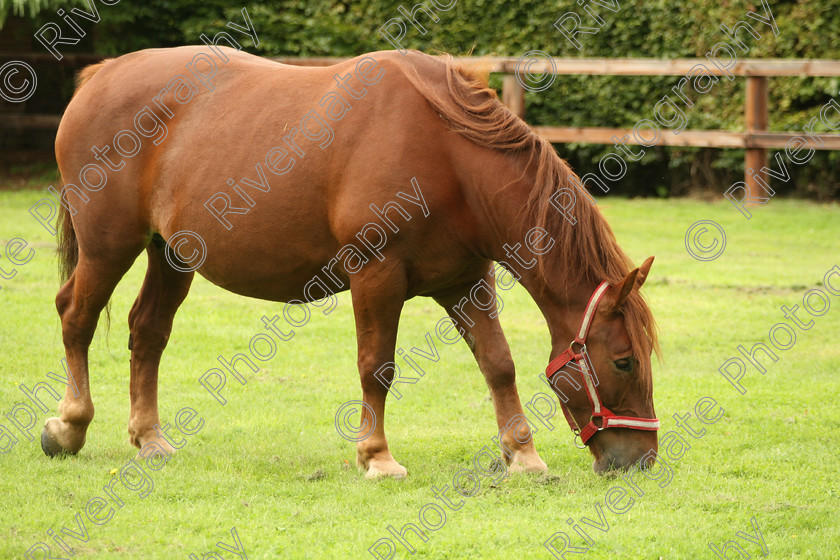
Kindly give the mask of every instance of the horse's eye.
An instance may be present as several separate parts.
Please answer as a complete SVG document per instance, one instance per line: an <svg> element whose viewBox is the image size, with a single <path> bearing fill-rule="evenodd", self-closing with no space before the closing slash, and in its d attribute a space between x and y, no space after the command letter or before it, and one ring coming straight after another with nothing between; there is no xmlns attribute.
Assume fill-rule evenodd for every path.
<svg viewBox="0 0 840 560"><path fill-rule="evenodd" d="M634 368L635 364L635 360L632 358L624 358L614 362L615 367L620 371L625 372L631 372Z"/></svg>

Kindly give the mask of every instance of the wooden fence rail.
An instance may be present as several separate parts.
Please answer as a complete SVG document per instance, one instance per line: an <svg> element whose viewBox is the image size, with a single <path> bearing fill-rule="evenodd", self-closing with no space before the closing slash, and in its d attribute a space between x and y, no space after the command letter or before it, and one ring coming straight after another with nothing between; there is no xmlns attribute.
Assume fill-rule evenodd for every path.
<svg viewBox="0 0 840 560"><path fill-rule="evenodd" d="M768 77L790 76L813 77L840 77L840 61L831 60L775 59L745 59L737 61L732 68L721 69L706 59L643 59L556 58L535 61L528 71L540 74L667 76L686 76L692 69L702 65L705 73L717 76L733 75L746 78L745 107L745 132L685 129L677 133L663 129L653 145L738 148L745 148L745 183L749 194L758 192L756 179L748 171L757 171L767 164L767 148L785 148L793 138L803 137L803 133L769 132ZM550 142L563 143L571 142L613 144L613 137L620 139L628 135L627 143L638 145L632 129L623 129L592 127L534 127L536 132ZM515 75L517 59L510 57L488 59L494 71L505 74L502 99L516 113L524 117L525 105L525 89ZM840 135L820 133L821 144L810 143L809 147L822 150L840 150ZM651 121L653 116L653 101L650 108Z"/></svg>

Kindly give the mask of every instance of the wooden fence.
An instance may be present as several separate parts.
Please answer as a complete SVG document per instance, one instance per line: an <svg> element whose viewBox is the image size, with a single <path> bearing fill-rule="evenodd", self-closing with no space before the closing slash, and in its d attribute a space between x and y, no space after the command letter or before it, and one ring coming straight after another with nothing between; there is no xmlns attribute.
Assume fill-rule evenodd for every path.
<svg viewBox="0 0 840 560"><path fill-rule="evenodd" d="M783 149L791 139L804 134L788 132L769 132L768 78L781 76L820 77L840 77L840 61L829 60L777 59L741 59L729 71L732 75L746 78L745 115L745 131L683 129L678 135L669 130L662 130L654 145L733 148L745 148L745 182L751 193L756 187L755 179L746 170L751 169L758 170L767 163L767 149ZM534 73L572 75L686 76L697 64L704 64L709 73L716 76L725 76L724 72L706 59L614 59L592 58L553 58L535 62L528 70ZM611 144L614 137L629 136L628 143L638 145L632 130L619 128L538 126L533 129L549 142ZM504 74L502 100L513 111L520 116L525 116L525 89L515 75L517 57L486 57L482 58L459 58L463 61L479 61L490 66L491 72ZM28 127L55 128L60 119L58 115L0 114L0 128L17 128ZM347 59L330 57L296 58L276 57L271 60L289 64L307 66L328 66ZM820 134L821 144L809 146L821 150L840 150L840 134ZM98 58L91 55L76 55L75 59L88 63ZM14 58L11 54L0 55L0 63ZM650 114L652 119L655 100L651 100ZM37 54L20 57L26 61ZM68 59L65 63L72 63L74 59Z"/></svg>

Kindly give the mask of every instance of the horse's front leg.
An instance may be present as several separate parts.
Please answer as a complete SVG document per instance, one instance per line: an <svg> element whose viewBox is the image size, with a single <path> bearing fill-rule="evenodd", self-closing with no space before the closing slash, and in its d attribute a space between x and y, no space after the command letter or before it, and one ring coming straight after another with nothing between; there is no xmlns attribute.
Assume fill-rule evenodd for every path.
<svg viewBox="0 0 840 560"><path fill-rule="evenodd" d="M435 298L447 311L473 353L490 391L495 410L501 443L504 450L502 456L512 471L546 471L547 467L536 451L530 427L526 422L517 389L515 368L508 344L500 324L495 303L491 309L479 309L470 298L472 285L445 297ZM489 271L483 278L495 301L495 278Z"/></svg>
<svg viewBox="0 0 840 560"><path fill-rule="evenodd" d="M389 450L384 430L384 412L388 388L394 376L394 369L385 364L393 364L399 318L406 295L406 276L402 265L386 259L383 263L370 262L350 280L357 334L358 354L358 365L363 393L363 401L367 406L363 407L360 426L375 425L369 436L357 443L357 464L366 470L366 478L385 476L403 477L407 475L406 469L395 461Z"/></svg>

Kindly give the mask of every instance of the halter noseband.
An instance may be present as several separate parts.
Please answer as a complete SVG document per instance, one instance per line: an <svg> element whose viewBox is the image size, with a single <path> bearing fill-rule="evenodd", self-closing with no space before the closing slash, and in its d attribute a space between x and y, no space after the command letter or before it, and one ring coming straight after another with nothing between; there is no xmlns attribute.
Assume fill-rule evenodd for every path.
<svg viewBox="0 0 840 560"><path fill-rule="evenodd" d="M567 349L551 361L546 368L546 373L549 383L560 398L563 412L575 436L580 438L585 447L592 436L601 430L611 428L625 428L650 431L659 430L660 424L658 419L618 416L602 405L597 389L598 381L593 375L585 350L586 341L591 324L600 301L609 287L609 283L605 281L598 286L590 298L581 321L580 327L576 336ZM581 430L565 403L564 398L556 387L551 382L551 378L562 369L571 363L576 361L579 366L570 366L580 372L592 409L590 422ZM597 426L594 422L596 418L601 418L602 427ZM576 343L580 346L580 351L573 350Z"/></svg>

